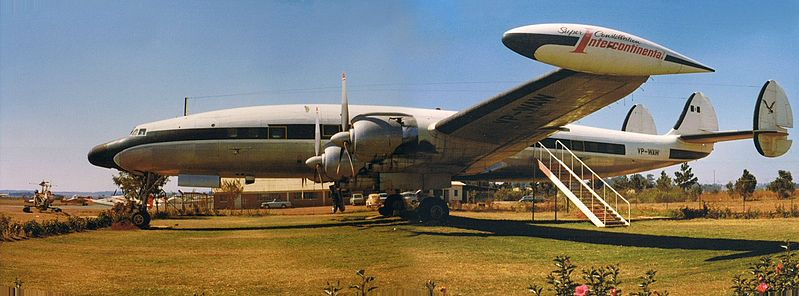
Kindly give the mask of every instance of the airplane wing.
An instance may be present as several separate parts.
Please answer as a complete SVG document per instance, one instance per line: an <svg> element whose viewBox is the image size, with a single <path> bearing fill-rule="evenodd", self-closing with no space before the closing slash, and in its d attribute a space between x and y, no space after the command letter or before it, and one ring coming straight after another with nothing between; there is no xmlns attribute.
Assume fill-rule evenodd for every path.
<svg viewBox="0 0 799 296"><path fill-rule="evenodd" d="M494 150L469 160L465 173L470 174L483 172L494 164L511 156L560 129L565 125L588 115L617 100L627 96L647 80L649 76L619 76L591 74L564 69L560 69L498 95L473 107L455 114L436 123L435 130L454 137L496 145Z"/></svg>

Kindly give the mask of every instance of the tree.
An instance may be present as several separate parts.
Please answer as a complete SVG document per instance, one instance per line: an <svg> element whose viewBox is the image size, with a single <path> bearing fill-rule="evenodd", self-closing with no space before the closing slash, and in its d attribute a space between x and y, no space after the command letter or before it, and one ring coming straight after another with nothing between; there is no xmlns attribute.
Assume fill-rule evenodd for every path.
<svg viewBox="0 0 799 296"><path fill-rule="evenodd" d="M779 199L786 199L792 196L795 190L795 185L792 178L790 171L778 170L778 177L768 185L767 189L778 194Z"/></svg>
<svg viewBox="0 0 799 296"><path fill-rule="evenodd" d="M138 195L144 182L144 175L134 175L124 171L120 171L118 175L113 176L113 181L124 193L125 197L131 200L138 200L139 196ZM143 192L144 197L150 194L157 194L162 192L162 188L169 180L167 176L161 176L157 176L153 186L149 192Z"/></svg>
<svg viewBox="0 0 799 296"><path fill-rule="evenodd" d="M230 209L234 209L234 198L240 200L241 194L244 190L244 187L238 179L229 179L223 181L220 188L223 192L230 193L228 197L228 202Z"/></svg>
<svg viewBox="0 0 799 296"><path fill-rule="evenodd" d="M749 172L748 170L744 169L742 175L735 183L735 191L742 196L744 208L744 212L746 210L745 205L745 201L750 198L755 190L757 182L756 177Z"/></svg>
<svg viewBox="0 0 799 296"><path fill-rule="evenodd" d="M660 177L656 180L656 188L661 191L665 192L670 190L673 186L673 182L671 178L664 172L666 171L661 171Z"/></svg>
<svg viewBox="0 0 799 296"><path fill-rule="evenodd" d="M644 189L651 188L652 186L645 177L640 174L635 174L630 177L630 188L635 190L636 192L640 192L644 190Z"/></svg>
<svg viewBox="0 0 799 296"><path fill-rule="evenodd" d="M622 175L622 176L613 177L608 180L608 183L616 189L620 191L626 190L631 188L631 186L630 181L626 175Z"/></svg>
<svg viewBox="0 0 799 296"><path fill-rule="evenodd" d="M726 191L731 197L733 195L735 191L735 187L733 182L731 181L730 181L725 185Z"/></svg>
<svg viewBox="0 0 799 296"><path fill-rule="evenodd" d="M698 183L698 178L693 175L691 167L687 163L683 163L680 167L680 171L675 171L675 177L674 182L686 193L690 188Z"/></svg>

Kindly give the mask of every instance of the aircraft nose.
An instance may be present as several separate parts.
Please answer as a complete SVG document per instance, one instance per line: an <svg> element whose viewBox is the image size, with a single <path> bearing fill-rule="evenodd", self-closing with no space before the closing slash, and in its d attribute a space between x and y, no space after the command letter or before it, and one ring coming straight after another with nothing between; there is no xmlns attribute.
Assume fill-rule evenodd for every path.
<svg viewBox="0 0 799 296"><path fill-rule="evenodd" d="M107 168L119 168L113 159L115 153L109 148L109 144L106 143L95 146L88 154L88 159L90 163L96 166Z"/></svg>
<svg viewBox="0 0 799 296"><path fill-rule="evenodd" d="M513 51L519 54L524 56L535 60L535 52L542 44L541 40L536 40L533 35L527 33L517 32L513 30L503 33L502 41L504 45Z"/></svg>

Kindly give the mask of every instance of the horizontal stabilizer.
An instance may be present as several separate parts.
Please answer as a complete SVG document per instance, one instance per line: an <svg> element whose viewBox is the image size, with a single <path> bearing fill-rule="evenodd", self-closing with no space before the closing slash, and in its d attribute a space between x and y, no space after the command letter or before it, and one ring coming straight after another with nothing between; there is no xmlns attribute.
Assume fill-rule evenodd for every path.
<svg viewBox="0 0 799 296"><path fill-rule="evenodd" d="M754 136L754 142L757 150L761 155L769 157L776 157L785 154L791 147L792 141L787 138L788 132L788 128L793 128L793 117L791 107L788 101L787 96L782 87L775 80L769 80L764 85L760 92L758 99L755 106L753 122Z"/></svg>
<svg viewBox="0 0 799 296"><path fill-rule="evenodd" d="M629 111L625 119L621 131L647 134L656 135L657 132L654 120L648 109L641 104L635 104Z"/></svg>
<svg viewBox="0 0 799 296"><path fill-rule="evenodd" d="M744 130L742 131L722 131L709 133L686 135L680 135L679 139L688 143L707 144L728 141L739 140L753 138L756 133L763 135L778 136L783 136L788 134L776 131L760 131Z"/></svg>

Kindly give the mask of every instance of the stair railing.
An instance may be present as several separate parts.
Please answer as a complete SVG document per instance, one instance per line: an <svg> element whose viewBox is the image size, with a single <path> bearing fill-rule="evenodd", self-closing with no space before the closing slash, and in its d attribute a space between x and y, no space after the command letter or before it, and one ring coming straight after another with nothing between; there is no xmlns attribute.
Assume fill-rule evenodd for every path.
<svg viewBox="0 0 799 296"><path fill-rule="evenodd" d="M560 167L566 168L571 175L581 183L580 190L580 197L584 186L592 195L597 198L591 198L591 208L593 212L595 199L599 200L603 205L603 223L606 223L607 211L609 209L617 214L621 215L613 208L618 208L618 202L620 198L627 206L627 217L621 217L623 221L626 225L630 225L631 211L630 202L619 193L580 159L564 143L556 139L554 149L560 149L561 154L561 158L556 157L554 153L540 142L538 142L539 154L538 159L543 159L544 151L549 155L549 167L551 168L553 158L560 164L558 170L558 179L562 176ZM596 184L596 180L602 181L602 196L600 197L593 188ZM608 193L608 187L613 194L614 202L614 207L611 207L606 201ZM579 176L573 171L575 158L580 165L580 174ZM567 153L570 157L571 167L567 167L562 160ZM589 186L583 181L587 179L585 170L587 169L590 174L591 186ZM571 178L569 178L569 186L571 191Z"/></svg>

